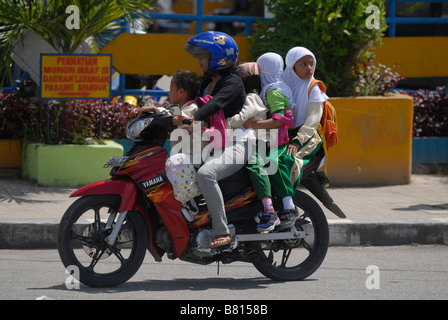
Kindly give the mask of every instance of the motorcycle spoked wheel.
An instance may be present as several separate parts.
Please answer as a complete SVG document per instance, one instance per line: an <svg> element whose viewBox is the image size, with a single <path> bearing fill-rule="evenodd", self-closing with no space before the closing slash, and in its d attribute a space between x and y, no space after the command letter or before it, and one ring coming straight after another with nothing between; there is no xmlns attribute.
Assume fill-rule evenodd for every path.
<svg viewBox="0 0 448 320"><path fill-rule="evenodd" d="M300 231L306 231L306 238L298 240L280 240L256 243L257 248L266 259L260 262L253 263L257 270L270 279L278 281L293 281L302 280L308 277L316 271L324 260L327 252L329 241L329 230L327 221L323 211L317 203L309 196L303 192L297 191L293 199L296 206L299 207L299 217L296 221L294 228Z"/></svg>
<svg viewBox="0 0 448 320"><path fill-rule="evenodd" d="M66 268L73 265L79 268L79 282L94 287L111 287L116 286L127 281L138 271L145 257L147 241L146 225L143 216L136 212L128 212L113 247L109 245L103 240L111 233L118 215L109 228L106 223L111 213L117 212L121 198L117 195L95 195L81 197L69 207L62 218L60 224L58 238L58 249L61 260Z"/></svg>

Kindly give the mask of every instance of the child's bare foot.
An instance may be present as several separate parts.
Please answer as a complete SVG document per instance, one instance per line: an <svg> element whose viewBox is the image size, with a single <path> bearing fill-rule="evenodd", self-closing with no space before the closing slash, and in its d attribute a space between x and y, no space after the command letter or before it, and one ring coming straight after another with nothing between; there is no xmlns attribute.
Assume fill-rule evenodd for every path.
<svg viewBox="0 0 448 320"><path fill-rule="evenodd" d="M232 241L230 235L222 235L220 236L216 236L214 240L212 242L211 241L210 248L212 248L218 247L230 244Z"/></svg>

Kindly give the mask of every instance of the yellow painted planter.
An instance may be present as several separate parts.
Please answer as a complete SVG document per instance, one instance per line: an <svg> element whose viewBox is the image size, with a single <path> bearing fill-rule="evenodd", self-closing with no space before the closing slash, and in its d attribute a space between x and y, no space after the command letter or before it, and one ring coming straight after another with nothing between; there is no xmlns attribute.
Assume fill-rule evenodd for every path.
<svg viewBox="0 0 448 320"><path fill-rule="evenodd" d="M338 122L338 144L329 150L328 162L328 175L332 185L348 185L346 186L408 184L410 180L412 164L412 138L413 116L413 98L406 95L392 95L384 97L363 97L331 98L332 103L336 109Z"/></svg>
<svg viewBox="0 0 448 320"><path fill-rule="evenodd" d="M118 157L123 155L123 147L114 141L106 141L105 145L57 145L29 144L24 147L22 173L23 177L29 179L34 180L39 184L45 186L79 186L88 184L109 178L110 168L103 168L103 165L112 157Z"/></svg>
<svg viewBox="0 0 448 320"><path fill-rule="evenodd" d="M0 140L0 168L20 168L21 166L22 155L21 144L21 140Z"/></svg>

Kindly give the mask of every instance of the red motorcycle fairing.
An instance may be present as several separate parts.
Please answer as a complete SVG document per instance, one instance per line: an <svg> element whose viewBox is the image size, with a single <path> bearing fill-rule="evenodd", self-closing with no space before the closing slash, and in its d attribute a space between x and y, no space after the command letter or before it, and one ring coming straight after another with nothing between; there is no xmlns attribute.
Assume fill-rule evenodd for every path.
<svg viewBox="0 0 448 320"><path fill-rule="evenodd" d="M124 211L135 210L137 194L143 192L154 205L159 215L170 234L172 238L173 246L173 259L177 258L187 247L190 236L190 232L181 213L182 204L175 199L172 187L165 175L165 162L167 155L167 150L159 146L152 146L147 147L131 156L118 170L111 179L98 182L82 188L72 194L71 196L77 196L99 194L120 194L122 201L119 210ZM158 262L160 257L154 256L153 250L161 253L155 241L155 236L157 228L153 227L154 223L148 215L143 211L139 210L145 215L150 226L150 242L147 247ZM140 206L145 207L142 203Z"/></svg>
<svg viewBox="0 0 448 320"><path fill-rule="evenodd" d="M173 246L173 252L172 259L177 258L187 247L190 236L190 232L181 213L182 204L174 198L173 189L166 176L165 171L165 162L168 154L167 150L159 146L151 145L130 156L129 158L115 174L117 176L127 175L134 180L134 185L138 187L148 198L154 205L159 215L172 238Z"/></svg>
<svg viewBox="0 0 448 320"><path fill-rule="evenodd" d="M238 195L231 198L224 203L225 207L226 213L238 208L242 208L248 205L252 204L257 201L256 191L250 186L239 193ZM207 210L203 210L196 214L192 223L192 226L196 228L206 225L211 222L210 216L210 212Z"/></svg>
<svg viewBox="0 0 448 320"><path fill-rule="evenodd" d="M77 190L70 195L70 197L75 197L92 195L103 194L116 194L120 195L121 199L121 203L118 211L128 211L133 210L136 201L137 193L137 186L132 182L128 180L122 179L116 179L112 178L105 180L99 181L83 187Z"/></svg>
<svg viewBox="0 0 448 320"><path fill-rule="evenodd" d="M121 198L121 203L118 211L138 211L147 218L150 238L148 240L147 249L153 256L156 261L162 261L161 257L163 253L158 246L154 245L156 243L155 238L155 228L151 219L148 219L145 208L141 200L137 198L137 187L133 182L128 179L117 179L113 177L110 179L96 182L81 188L72 193L69 197L77 197L102 194L118 194Z"/></svg>

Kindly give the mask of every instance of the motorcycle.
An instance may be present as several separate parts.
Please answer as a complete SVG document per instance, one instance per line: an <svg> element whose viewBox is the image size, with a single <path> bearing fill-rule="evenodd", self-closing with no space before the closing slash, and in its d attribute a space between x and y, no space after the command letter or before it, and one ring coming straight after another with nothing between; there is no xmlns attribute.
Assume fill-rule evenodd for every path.
<svg viewBox="0 0 448 320"><path fill-rule="evenodd" d="M58 236L58 251L64 267L73 266L79 267L79 282L94 287L110 287L119 285L130 279L139 269L148 250L156 261L161 262L164 255L169 259L177 259L198 264L209 264L214 262L229 263L237 261L252 263L259 272L272 280L283 281L303 280L313 274L320 266L326 255L329 242L329 228L324 212L315 200L298 189L293 199L300 213L294 224L286 230L277 230L267 233L257 233L254 217L263 207L257 198L245 168L231 176L218 182L224 197L227 217L233 242L230 246L210 248L210 244L214 237L211 227L210 215L203 197L199 196L195 198L198 208L197 214L189 220L182 212L182 204L174 198L173 189L165 174L165 163L168 152L163 146L173 128L171 113L159 114L153 113L138 117L127 126L128 137L138 139L124 157L111 158L105 166L112 167L110 179L87 185L72 193L70 197L79 197L67 210L61 219ZM326 175L317 171L325 154L322 149L305 169L301 183L330 210L339 217L345 218L344 214L334 202L323 185L329 181Z"/></svg>

